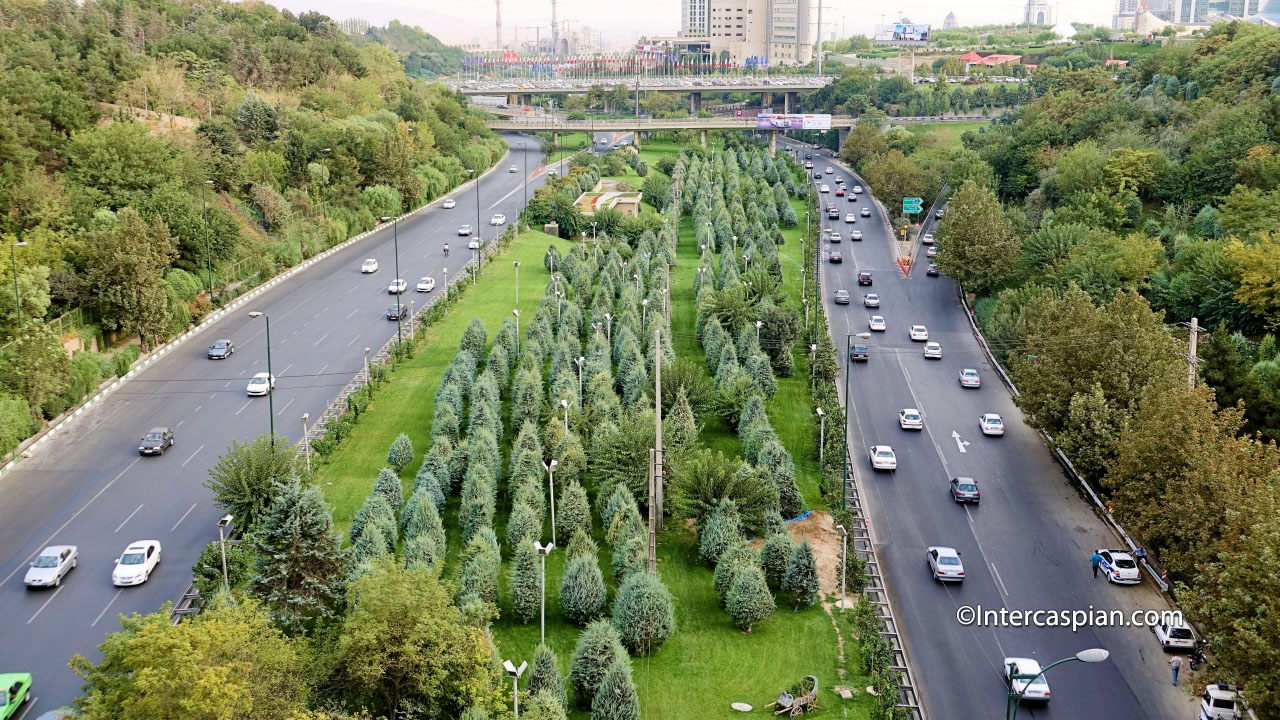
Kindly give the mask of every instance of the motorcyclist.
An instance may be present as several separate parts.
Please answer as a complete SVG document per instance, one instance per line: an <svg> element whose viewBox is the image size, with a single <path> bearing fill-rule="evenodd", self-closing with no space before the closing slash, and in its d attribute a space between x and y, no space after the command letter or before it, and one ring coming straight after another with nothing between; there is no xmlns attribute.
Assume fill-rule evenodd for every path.
<svg viewBox="0 0 1280 720"><path fill-rule="evenodd" d="M449 244L445 243L443 249L445 257L449 255Z"/></svg>

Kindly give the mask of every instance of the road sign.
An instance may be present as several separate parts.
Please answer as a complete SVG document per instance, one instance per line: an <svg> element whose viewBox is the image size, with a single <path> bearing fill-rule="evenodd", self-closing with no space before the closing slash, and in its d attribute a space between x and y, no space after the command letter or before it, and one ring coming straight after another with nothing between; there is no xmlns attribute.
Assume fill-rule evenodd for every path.
<svg viewBox="0 0 1280 720"><path fill-rule="evenodd" d="M902 212L905 214L914 214L922 212L922 206L923 200L919 197L903 197L903 208Z"/></svg>

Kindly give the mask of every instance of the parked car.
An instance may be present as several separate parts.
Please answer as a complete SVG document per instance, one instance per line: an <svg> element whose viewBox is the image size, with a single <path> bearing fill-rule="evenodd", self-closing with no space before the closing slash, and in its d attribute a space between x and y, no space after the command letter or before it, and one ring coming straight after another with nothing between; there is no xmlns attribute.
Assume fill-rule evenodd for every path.
<svg viewBox="0 0 1280 720"><path fill-rule="evenodd" d="M1241 687L1233 684L1215 684L1207 686L1201 698L1200 709L1198 720L1239 720L1242 716L1242 710L1240 704Z"/></svg>
<svg viewBox="0 0 1280 720"><path fill-rule="evenodd" d="M266 396L274 387L276 379L271 375L265 372L254 374L247 386L246 391L248 396Z"/></svg>
<svg viewBox="0 0 1280 720"><path fill-rule="evenodd" d="M966 368L960 371L959 376L959 380L962 387L969 388L979 388L981 384L980 378L976 369Z"/></svg>
<svg viewBox="0 0 1280 720"><path fill-rule="evenodd" d="M963 582L965 574L963 564L959 556L959 552L953 548L941 546L933 546L928 548L927 559L931 574L934 579L941 582Z"/></svg>
<svg viewBox="0 0 1280 720"><path fill-rule="evenodd" d="M363 261L361 268L361 273L364 274L375 273L378 269L378 260L370 258Z"/></svg>
<svg viewBox="0 0 1280 720"><path fill-rule="evenodd" d="M995 413L985 413L979 417L980 429L984 435L1002 436L1004 433L1004 425L1001 416Z"/></svg>
<svg viewBox="0 0 1280 720"><path fill-rule="evenodd" d="M425 277L422 277L415 286L415 290L418 292L429 292L434 290L435 282L433 278L429 276Z"/></svg>
<svg viewBox="0 0 1280 720"><path fill-rule="evenodd" d="M1162 619L1151 626L1153 631L1161 645L1163 650L1167 652L1171 651L1192 650L1195 646L1195 639L1191 629L1184 623L1174 623Z"/></svg>
<svg viewBox="0 0 1280 720"><path fill-rule="evenodd" d="M165 449L174 446L174 434L171 429L164 427L154 427L142 437L138 448L140 455L162 455Z"/></svg>
<svg viewBox="0 0 1280 720"><path fill-rule="evenodd" d="M1139 584L1142 579L1140 569L1136 560L1129 551L1110 549L1097 549L1096 552L1102 557L1100 568L1109 582L1120 584Z"/></svg>
<svg viewBox="0 0 1280 720"><path fill-rule="evenodd" d="M129 544L115 563L115 567L112 573L112 581L114 586L125 586L138 585L146 582L160 560L161 554L161 547L159 541L153 540L143 540Z"/></svg>
<svg viewBox="0 0 1280 720"><path fill-rule="evenodd" d="M953 477L949 484L949 491L955 503L967 503L980 504L980 492L976 480L968 477Z"/></svg>
<svg viewBox="0 0 1280 720"><path fill-rule="evenodd" d="M32 561L24 578L25 585L30 588L41 587L58 587L67 573L76 566L78 558L78 548L73 545L56 545L47 547Z"/></svg>
<svg viewBox="0 0 1280 720"><path fill-rule="evenodd" d="M850 303L850 293L846 290L836 290L834 296L834 302L837 304L842 304L846 305Z"/></svg>
<svg viewBox="0 0 1280 720"><path fill-rule="evenodd" d="M209 348L207 352L207 358L214 360L227 359L233 354L235 349L233 342L228 339L217 339Z"/></svg>

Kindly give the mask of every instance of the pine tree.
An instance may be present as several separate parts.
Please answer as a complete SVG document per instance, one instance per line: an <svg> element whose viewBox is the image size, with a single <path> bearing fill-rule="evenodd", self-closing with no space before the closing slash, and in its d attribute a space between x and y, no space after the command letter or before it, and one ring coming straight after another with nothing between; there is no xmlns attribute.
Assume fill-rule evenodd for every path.
<svg viewBox="0 0 1280 720"><path fill-rule="evenodd" d="M533 541L525 537L517 545L512 565L510 578L511 598L515 617L523 623L527 623L538 616L541 598L541 580L539 570L539 557Z"/></svg>
<svg viewBox="0 0 1280 720"><path fill-rule="evenodd" d="M562 489L557 508L558 512L556 533L560 536L554 541L558 544L569 542L578 531L589 535L591 531L591 514L589 501L586 492L577 480L572 480Z"/></svg>
<svg viewBox="0 0 1280 720"><path fill-rule="evenodd" d="M401 534L404 539L408 539L424 534L431 536L438 546L442 548L446 547L445 533L439 513L428 491L424 489L413 494L406 505L401 517Z"/></svg>
<svg viewBox="0 0 1280 720"><path fill-rule="evenodd" d="M760 567L760 558L745 540L740 540L722 554L716 566L714 577L714 588L723 607L726 603L729 590L737 575L744 568L753 566Z"/></svg>
<svg viewBox="0 0 1280 720"><path fill-rule="evenodd" d="M333 532L331 513L325 505L320 491L313 487L303 488L295 475L276 486L276 499L268 509L253 537L257 556L257 573L251 585L251 592L269 607L276 624L291 633L296 633L310 620L331 615L342 593L342 579L347 570L347 558L339 539Z"/></svg>
<svg viewBox="0 0 1280 720"><path fill-rule="evenodd" d="M640 720L640 707L637 692L632 678L629 658L616 659L606 672L591 702L592 720Z"/></svg>
<svg viewBox="0 0 1280 720"><path fill-rule="evenodd" d="M410 495L416 494L420 491L426 492L436 507L438 511L442 512L446 503L446 498L444 489L435 470L431 466L431 455L427 459L420 468L416 476ZM448 472L446 467L443 474L447 477Z"/></svg>
<svg viewBox="0 0 1280 720"><path fill-rule="evenodd" d="M605 676L615 661L629 661L617 631L609 621L598 620L589 624L580 635L571 659L571 666L569 677L574 690L574 696L577 703L584 708L592 707L592 701Z"/></svg>
<svg viewBox="0 0 1280 720"><path fill-rule="evenodd" d="M387 463L397 474L401 472L413 462L414 456L413 447L411 441L405 433L400 433L393 441L389 449L387 457Z"/></svg>
<svg viewBox="0 0 1280 720"><path fill-rule="evenodd" d="M699 554L702 559L710 564L715 565L725 550L743 538L741 522L735 502L730 499L722 499L709 516L700 537Z"/></svg>
<svg viewBox="0 0 1280 720"><path fill-rule="evenodd" d="M477 363L483 358L487 343L487 332L480 318L473 318L464 331L459 346L459 351L466 350ZM471 376L474 377L474 371Z"/></svg>
<svg viewBox="0 0 1280 720"><path fill-rule="evenodd" d="M796 545L787 532L783 531L771 534L765 541L760 558L760 564L765 576L768 586L773 589L782 589L788 562L795 549Z"/></svg>
<svg viewBox="0 0 1280 720"><path fill-rule="evenodd" d="M525 720L568 720L565 706L548 690L542 690L537 692L532 692L527 697L522 695L521 710L521 717Z"/></svg>
<svg viewBox="0 0 1280 720"><path fill-rule="evenodd" d="M350 550L350 563L353 568L360 565L371 564L379 558L389 554L387 537L378 523L370 523L364 529L360 535L353 543Z"/></svg>
<svg viewBox="0 0 1280 720"><path fill-rule="evenodd" d="M598 546L592 537L581 529L579 529L572 534L567 549L567 558L572 559L582 555L589 555L595 558L598 554Z"/></svg>
<svg viewBox="0 0 1280 720"><path fill-rule="evenodd" d="M675 629L674 601L670 592L657 576L644 572L636 572L627 577L618 590L614 605L612 620L620 635L623 643L631 652L641 655L647 655L672 635Z"/></svg>
<svg viewBox="0 0 1280 720"><path fill-rule="evenodd" d="M625 540L614 545L611 559L615 583L621 584L629 575L644 572L647 568L648 552L646 536L633 534L628 536Z"/></svg>
<svg viewBox="0 0 1280 720"><path fill-rule="evenodd" d="M500 560L486 544L480 543L481 548L465 561L459 574L456 598L459 608L469 601L478 601L492 605L496 605L498 597L499 573Z"/></svg>
<svg viewBox="0 0 1280 720"><path fill-rule="evenodd" d="M437 568L443 559L444 553L431 535L425 533L406 539L402 546L402 555L404 564L407 569L429 568L433 570Z"/></svg>
<svg viewBox="0 0 1280 720"><path fill-rule="evenodd" d="M770 617L775 609L774 599L767 585L764 574L759 567L749 566L738 571L728 592L726 607L730 615L738 626L746 633L750 633L753 625Z"/></svg>
<svg viewBox="0 0 1280 720"><path fill-rule="evenodd" d="M383 541L383 549L388 552L393 551L395 539L397 535L397 528L394 513L384 494L377 492L373 492L367 497L365 502L352 518L349 535L349 539L352 545L356 545L362 534L368 531L368 526L376 526Z"/></svg>
<svg viewBox="0 0 1280 720"><path fill-rule="evenodd" d="M531 541L540 541L542 533L542 518L535 508L526 503L517 503L508 517L507 534L507 548L517 547L525 538Z"/></svg>
<svg viewBox="0 0 1280 720"><path fill-rule="evenodd" d="M557 656L549 647L540 643L536 649L531 666L527 689L530 694L547 693L556 701L563 710L567 710L567 697L564 680L560 673Z"/></svg>
<svg viewBox="0 0 1280 720"><path fill-rule="evenodd" d="M778 492L780 513L788 518L794 518L803 513L804 507L803 498L794 479L794 474L789 474L774 473L774 482Z"/></svg>
<svg viewBox="0 0 1280 720"><path fill-rule="evenodd" d="M699 430L693 411L684 388L683 383L677 390L676 398L671 410L663 425L664 441L669 448L677 450L693 446L697 441Z"/></svg>
<svg viewBox="0 0 1280 720"><path fill-rule="evenodd" d="M820 587L815 559L811 547L805 538L795 549L788 561L784 581L784 590L795 595L795 610L811 606L817 602Z"/></svg>
<svg viewBox="0 0 1280 720"><path fill-rule="evenodd" d="M403 504L403 492L401 483L396 471L389 468L382 468L371 492L382 494L393 512L400 509Z"/></svg>
<svg viewBox="0 0 1280 720"><path fill-rule="evenodd" d="M560 592L560 602L562 612L566 618L578 625L585 625L601 615L607 600L607 592L595 553L571 555L562 577Z"/></svg>

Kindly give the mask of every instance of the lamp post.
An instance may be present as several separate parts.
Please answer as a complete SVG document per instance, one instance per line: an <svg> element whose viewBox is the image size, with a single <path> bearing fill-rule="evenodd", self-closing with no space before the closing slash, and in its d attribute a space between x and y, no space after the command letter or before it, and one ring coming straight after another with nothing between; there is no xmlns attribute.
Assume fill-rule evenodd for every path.
<svg viewBox="0 0 1280 720"><path fill-rule="evenodd" d="M807 328L809 321L809 302L807 297L802 297L802 304L804 308L805 312L805 325Z"/></svg>
<svg viewBox="0 0 1280 720"><path fill-rule="evenodd" d="M821 407L815 409L820 421L820 428L819 451L820 455L819 460L819 466L820 472L823 465L825 446L825 413Z"/></svg>
<svg viewBox="0 0 1280 720"><path fill-rule="evenodd" d="M477 240L481 240L480 209L480 177L477 169L467 170L468 174L474 176L476 196L476 222L475 229Z"/></svg>
<svg viewBox="0 0 1280 720"><path fill-rule="evenodd" d="M15 300L17 312L19 334L21 334L23 326L21 300L16 263L16 247L25 247L29 244L24 241L10 244L11 250L11 259L13 272L15 295Z"/></svg>
<svg viewBox="0 0 1280 720"><path fill-rule="evenodd" d="M579 384L578 403L580 410L583 406L583 369L586 357L580 356L574 359L574 361L577 366L578 370Z"/></svg>
<svg viewBox="0 0 1280 720"><path fill-rule="evenodd" d="M736 253L736 243L737 237L738 236L735 235L731 236L732 244L732 250L735 255Z"/></svg>
<svg viewBox="0 0 1280 720"><path fill-rule="evenodd" d="M595 332L595 337L598 341L599 330L601 327L601 323L597 322L593 322L592 327Z"/></svg>
<svg viewBox="0 0 1280 720"><path fill-rule="evenodd" d="M213 302L214 292L211 264L212 260L207 214L206 188L214 182L208 179L202 182L202 213L204 229L206 249L206 269L211 303Z"/></svg>
<svg viewBox="0 0 1280 720"><path fill-rule="evenodd" d="M849 453L848 439L850 431L850 413L848 409L851 404L849 400L849 382L851 357L851 341L855 334L849 332L846 337L845 367L844 400L846 409L845 416L844 440L843 444L844 452L844 458L842 462L842 509L846 509L846 494L845 489L848 485ZM856 334L860 339L869 339L871 333L865 332Z"/></svg>
<svg viewBox="0 0 1280 720"><path fill-rule="evenodd" d="M566 434L569 432L569 424L568 420L569 410L569 402L565 399L561 399L560 404L564 411L564 426Z"/></svg>
<svg viewBox="0 0 1280 720"><path fill-rule="evenodd" d="M562 291L556 289L555 296L557 299L557 328L560 326L562 318L562 300L564 295Z"/></svg>
<svg viewBox="0 0 1280 720"><path fill-rule="evenodd" d="M382 216L382 222L393 221L393 238L394 250L395 282L399 283L400 277L398 258L398 218L387 216ZM402 343L401 302L401 293L397 290L396 295L397 319L397 344Z"/></svg>
<svg viewBox="0 0 1280 720"><path fill-rule="evenodd" d="M609 313L605 313L606 325L607 340L611 345L611 322L613 318L613 315Z"/></svg>
<svg viewBox="0 0 1280 720"><path fill-rule="evenodd" d="M633 273L633 278L636 282L637 291L642 292L641 286L640 279L637 273Z"/></svg>
<svg viewBox="0 0 1280 720"><path fill-rule="evenodd" d="M508 675L513 679L513 706L515 718L519 718L518 689L518 681L527 668L527 662L522 662L518 668L509 660L503 661L503 666Z"/></svg>
<svg viewBox="0 0 1280 720"><path fill-rule="evenodd" d="M523 191L524 205L526 208L528 203L527 192L527 183L528 179L527 164L527 154L525 150L525 141L519 141L518 144L521 153L524 170ZM517 232L519 232L519 222L517 219Z"/></svg>
<svg viewBox="0 0 1280 720"><path fill-rule="evenodd" d="M642 300L642 328L643 330L646 321L647 313L647 306L650 301L646 298Z"/></svg>
<svg viewBox="0 0 1280 720"><path fill-rule="evenodd" d="M230 525L233 519L232 514L227 514L219 519L217 525L219 533L219 540L221 553L222 571L224 578L224 591L229 593L229 579L226 558L226 546L225 542L224 529Z"/></svg>
<svg viewBox="0 0 1280 720"><path fill-rule="evenodd" d="M416 302L415 300L410 300L410 310L406 317L409 319L409 327L410 341L412 342L414 338L414 328L413 323L414 313L414 309Z"/></svg>
<svg viewBox="0 0 1280 720"><path fill-rule="evenodd" d="M669 323L669 304L668 300L669 296L669 287L661 289L661 293L663 297L663 303L664 317Z"/></svg>
<svg viewBox="0 0 1280 720"><path fill-rule="evenodd" d="M371 381L369 357L370 351L370 347L365 347L363 353L364 371L367 385Z"/></svg>
<svg viewBox="0 0 1280 720"><path fill-rule="evenodd" d="M309 413L304 413L301 417L301 421L303 428L303 437L302 435L304 453L306 460L306 469L309 474L311 470L311 466L309 440L308 432L307 428L309 419Z"/></svg>
<svg viewBox="0 0 1280 720"><path fill-rule="evenodd" d="M513 266L515 270L515 302L518 307L519 304L519 273L520 261L513 261Z"/></svg>
<svg viewBox="0 0 1280 720"><path fill-rule="evenodd" d="M248 315L252 318L262 317L265 321L266 335L266 351L268 382L268 390L267 390L269 413L269 423L271 443L274 448L275 443L273 402L274 384L275 379L272 371L269 315L258 311L251 311Z"/></svg>
<svg viewBox="0 0 1280 720"><path fill-rule="evenodd" d="M515 319L516 333L516 348L518 354L519 352L519 338L520 340L519 322L520 312L518 308L517 309L513 309L512 313Z"/></svg>
<svg viewBox="0 0 1280 720"><path fill-rule="evenodd" d="M592 230L593 243L597 242L597 234L596 230L597 226L597 222L592 220L591 224Z"/></svg>
<svg viewBox="0 0 1280 720"><path fill-rule="evenodd" d="M549 481L549 489L552 527L553 531L553 542L556 538L557 534L556 530L555 513L554 480L554 471L558 464L558 460L553 459L548 463L543 463L544 468L548 471Z"/></svg>
<svg viewBox="0 0 1280 720"><path fill-rule="evenodd" d="M847 529L841 524L836 527L842 535L842 552L841 557L842 561L841 574L841 598L839 603L840 611L843 614L846 603L845 598L847 563Z"/></svg>
<svg viewBox="0 0 1280 720"><path fill-rule="evenodd" d="M756 330L756 338L758 344L760 340L760 330L763 325L763 321L758 320L754 323Z"/></svg>
<svg viewBox="0 0 1280 720"><path fill-rule="evenodd" d="M1078 661L1090 663L1101 663L1109 657L1109 651L1102 648L1093 648L1080 651L1073 656L1052 663L1042 668L1035 674L1023 674L1017 673L1016 665L1010 663L1006 669L1009 676L1009 688L1006 709L1006 720L1016 720L1017 711L1026 688L1050 669L1061 664L1074 661ZM1018 682L1023 682L1022 690L1017 689Z"/></svg>
<svg viewBox="0 0 1280 720"><path fill-rule="evenodd" d="M545 617L546 559L552 550L556 547L553 541L544 546L539 542L535 540L535 547L541 559L541 593L540 608L541 642L545 645Z"/></svg>

